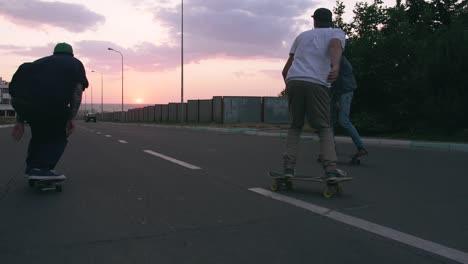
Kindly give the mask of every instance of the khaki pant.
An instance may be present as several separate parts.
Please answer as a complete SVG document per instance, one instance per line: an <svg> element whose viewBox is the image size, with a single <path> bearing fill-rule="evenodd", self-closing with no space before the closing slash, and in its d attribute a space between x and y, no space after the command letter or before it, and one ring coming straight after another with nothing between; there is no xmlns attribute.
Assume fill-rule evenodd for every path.
<svg viewBox="0 0 468 264"><path fill-rule="evenodd" d="M321 157L323 166L326 171L335 171L337 158L336 155L332 129L330 125L330 102L331 100L328 88L319 84L303 81L288 81L286 91L289 101L289 110L292 121L288 133L286 144L286 151L284 154L284 169L294 170L296 164L298 145L306 117L311 127L318 130L318 134L320 139L320 152L319 156Z"/></svg>

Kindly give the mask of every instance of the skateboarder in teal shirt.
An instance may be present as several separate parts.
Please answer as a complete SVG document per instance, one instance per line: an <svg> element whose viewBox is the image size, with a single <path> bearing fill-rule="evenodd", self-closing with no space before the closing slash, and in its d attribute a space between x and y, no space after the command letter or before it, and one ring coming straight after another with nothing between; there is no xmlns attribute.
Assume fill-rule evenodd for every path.
<svg viewBox="0 0 468 264"><path fill-rule="evenodd" d="M341 60L340 73L338 79L332 84L332 88L331 117L331 123L333 128L338 118L339 125L345 129L352 139L357 151L354 157L360 157L368 154L368 151L366 150L358 132L350 120L350 114L352 99L357 86L357 84L353 72L352 66L345 56L342 56Z"/></svg>

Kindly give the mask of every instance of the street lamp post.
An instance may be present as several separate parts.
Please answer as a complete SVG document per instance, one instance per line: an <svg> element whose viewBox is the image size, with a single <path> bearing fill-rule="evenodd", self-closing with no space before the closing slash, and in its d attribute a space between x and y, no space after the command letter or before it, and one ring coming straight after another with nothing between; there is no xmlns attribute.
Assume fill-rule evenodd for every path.
<svg viewBox="0 0 468 264"><path fill-rule="evenodd" d="M102 72L99 72L101 77L101 114L103 114L103 77ZM92 72L96 72L97 73L96 71L92 70Z"/></svg>
<svg viewBox="0 0 468 264"><path fill-rule="evenodd" d="M184 18L183 20L184 14L183 0L181 0L181 123L185 122L184 121Z"/></svg>
<svg viewBox="0 0 468 264"><path fill-rule="evenodd" d="M86 92L84 93L85 97L85 113L88 113L87 106L87 93Z"/></svg>
<svg viewBox="0 0 468 264"><path fill-rule="evenodd" d="M114 49L110 48L108 48L108 50L116 52L120 54L121 55L122 69L122 100L121 113L123 116L124 108L124 76L123 59L123 54L120 52ZM122 122L122 117L121 120Z"/></svg>
<svg viewBox="0 0 468 264"><path fill-rule="evenodd" d="M93 86L94 85L90 84L91 93L90 95L91 107L91 111L89 112L93 113Z"/></svg>

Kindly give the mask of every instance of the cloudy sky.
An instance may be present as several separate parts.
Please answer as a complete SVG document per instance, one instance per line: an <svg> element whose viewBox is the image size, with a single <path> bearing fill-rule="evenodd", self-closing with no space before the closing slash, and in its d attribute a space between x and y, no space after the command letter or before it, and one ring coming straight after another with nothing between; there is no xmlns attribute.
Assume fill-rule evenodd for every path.
<svg viewBox="0 0 468 264"><path fill-rule="evenodd" d="M110 47L121 52L124 57L124 75L125 103L164 103L180 101L180 1L166 0L154 1L148 0L0 0L0 77L8 81L21 63L50 55L56 42L68 42L73 46L76 57L84 63L92 86L94 99L100 102L101 72L104 80L104 103L119 103L121 99L121 59L120 54L106 50ZM312 27L311 13L318 7L333 8L335 1L312 0L184 0L184 43L185 99L206 99L220 95L275 96L284 88L280 72L287 58L290 45L298 33ZM352 8L357 1L345 0L347 8L346 19L351 20ZM386 5L393 5L394 0L385 0Z"/></svg>

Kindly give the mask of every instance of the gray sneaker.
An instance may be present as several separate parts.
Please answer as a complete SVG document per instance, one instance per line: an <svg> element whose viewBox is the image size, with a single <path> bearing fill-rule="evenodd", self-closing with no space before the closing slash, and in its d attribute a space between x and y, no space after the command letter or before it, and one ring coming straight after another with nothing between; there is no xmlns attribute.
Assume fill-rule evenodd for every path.
<svg viewBox="0 0 468 264"><path fill-rule="evenodd" d="M325 172L323 179L327 181L334 181L339 180L339 179L347 176L348 174L344 171L339 169L335 169L337 170Z"/></svg>

